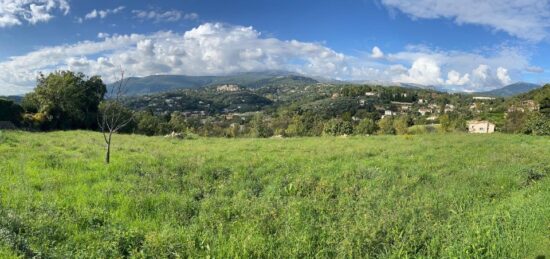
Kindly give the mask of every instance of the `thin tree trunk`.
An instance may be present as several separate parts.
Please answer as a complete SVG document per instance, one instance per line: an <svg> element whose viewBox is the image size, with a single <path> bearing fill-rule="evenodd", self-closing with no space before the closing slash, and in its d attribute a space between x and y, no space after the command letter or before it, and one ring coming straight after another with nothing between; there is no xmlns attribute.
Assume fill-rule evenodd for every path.
<svg viewBox="0 0 550 259"><path fill-rule="evenodd" d="M107 144L107 148L105 160L106 164L109 164L110 162L110 153L111 143L111 139L112 133L110 133L108 139Z"/></svg>

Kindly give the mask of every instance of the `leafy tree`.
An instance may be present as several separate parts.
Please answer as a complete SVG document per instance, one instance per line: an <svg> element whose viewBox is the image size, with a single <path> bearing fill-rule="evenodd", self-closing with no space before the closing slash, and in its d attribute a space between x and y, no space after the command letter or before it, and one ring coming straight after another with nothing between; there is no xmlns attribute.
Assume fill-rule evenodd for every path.
<svg viewBox="0 0 550 259"><path fill-rule="evenodd" d="M170 119L169 124L172 131L178 132L182 133L187 131L188 126L185 116L180 113L174 112L173 114L172 112Z"/></svg>
<svg viewBox="0 0 550 259"><path fill-rule="evenodd" d="M374 120L372 119L368 119L368 118L360 121L360 122L355 128L354 133L360 135L370 135L376 133L377 129L378 131L378 126Z"/></svg>
<svg viewBox="0 0 550 259"><path fill-rule="evenodd" d="M394 120L392 116L387 116L378 121L378 125L379 131L382 135L383 134L391 135L396 133L394 126L393 120Z"/></svg>
<svg viewBox="0 0 550 259"><path fill-rule="evenodd" d="M550 135L550 117L549 117L542 113L541 113L536 112L531 114L528 118L524 129L524 133L528 134L537 135Z"/></svg>
<svg viewBox="0 0 550 259"><path fill-rule="evenodd" d="M462 132L467 131L468 127L467 125L467 121L465 118L462 114L458 114L458 115L452 118L452 127L455 131L459 131Z"/></svg>
<svg viewBox="0 0 550 259"><path fill-rule="evenodd" d="M40 104L37 97L36 93L32 92L31 93L27 93L23 99L22 98L21 105L22 107L26 113L38 113L38 112L40 108Z"/></svg>
<svg viewBox="0 0 550 259"><path fill-rule="evenodd" d="M506 132L511 133L519 133L523 132L526 126L528 115L527 113L518 111L513 111L515 112L509 112L507 115L503 130Z"/></svg>
<svg viewBox="0 0 550 259"><path fill-rule="evenodd" d="M24 101L26 107L30 110L36 109L37 112L45 114L49 119L49 129L75 129L79 128L92 129L97 127L98 106L103 99L106 92L106 87L99 76L93 76L89 78L81 73L76 73L69 71L57 71L46 76L42 74L39 77L34 93L27 95Z"/></svg>
<svg viewBox="0 0 550 259"><path fill-rule="evenodd" d="M0 121L7 121L11 122L16 125L19 125L22 119L22 114L23 110L21 106L17 104L10 100L0 99Z"/></svg>
<svg viewBox="0 0 550 259"><path fill-rule="evenodd" d="M550 116L550 96L548 96L541 100L539 104L540 106L540 112L549 116Z"/></svg>
<svg viewBox="0 0 550 259"><path fill-rule="evenodd" d="M328 135L335 136L345 135L349 135L353 133L353 126L351 122L340 119L332 119L330 120L324 124L324 133Z"/></svg>
<svg viewBox="0 0 550 259"><path fill-rule="evenodd" d="M159 117L155 116L151 113L146 111L143 111L136 114L135 113L135 118L137 125L136 133L151 136L158 134L160 132L159 127L159 125L163 123L163 122Z"/></svg>
<svg viewBox="0 0 550 259"><path fill-rule="evenodd" d="M267 124L264 119L264 116L260 113L256 113L254 117L252 119L250 123L251 125L251 133L253 137L258 137L265 138L270 137L273 135L273 131Z"/></svg>
<svg viewBox="0 0 550 259"><path fill-rule="evenodd" d="M404 135L408 133L409 122L409 118L406 116L401 116L399 117L393 121L393 126L395 130L395 133L399 135Z"/></svg>
<svg viewBox="0 0 550 259"><path fill-rule="evenodd" d="M440 116L439 115L440 128L441 132L447 132L451 131L452 127L451 119L450 118L448 114L444 114Z"/></svg>

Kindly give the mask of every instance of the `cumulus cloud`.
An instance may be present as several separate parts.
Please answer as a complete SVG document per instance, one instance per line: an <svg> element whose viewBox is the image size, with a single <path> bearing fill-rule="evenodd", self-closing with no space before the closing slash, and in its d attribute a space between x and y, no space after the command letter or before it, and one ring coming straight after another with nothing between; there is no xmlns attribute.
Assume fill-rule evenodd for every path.
<svg viewBox="0 0 550 259"><path fill-rule="evenodd" d="M503 31L520 38L535 41L539 41L549 37L550 1L544 0L487 0L483 1L473 0L464 0L460 1L450 0L418 0L414 1L404 0L381 0L381 3L390 8L399 10L415 19L421 18L426 19L430 19L443 18L452 19L458 24L473 24L487 26L498 31Z"/></svg>
<svg viewBox="0 0 550 259"><path fill-rule="evenodd" d="M529 67L529 57L520 49L512 47L500 46L490 50L485 50L483 55L473 52L432 50L423 46L409 46L406 51L388 54L387 59L392 62L406 63L414 63L418 60L422 60L417 67L424 63L425 69L430 68L431 73L410 73L405 76L402 75L397 78L403 81L408 79L408 82L415 83L425 81L438 82L445 81L442 83L432 83L433 85L448 86L453 89L457 89L451 86L461 86L460 90L484 90L493 89L505 85L508 81L499 79L498 74L498 68L502 66L501 73L501 77L505 80L504 74L508 75L512 81L512 73L518 75ZM447 74L447 80L435 76L437 75L435 66L439 67L442 74ZM431 60L431 65L426 65L426 60ZM432 76L431 80L427 79L428 74ZM505 74L502 69L507 69ZM457 79L456 75L461 76Z"/></svg>
<svg viewBox="0 0 550 259"><path fill-rule="evenodd" d="M508 71L507 69L502 67L498 67L497 70L497 77L503 85L506 85L511 83L512 81L508 73Z"/></svg>
<svg viewBox="0 0 550 259"><path fill-rule="evenodd" d="M412 83L426 85L439 85L443 83L443 81L440 76L441 74L441 70L439 66L435 60L428 57L422 57L415 60L412 65L410 69L407 70L407 72L398 76L395 81L403 82L408 83Z"/></svg>
<svg viewBox="0 0 550 259"><path fill-rule="evenodd" d="M379 47L375 46L376 47L373 47L371 55L372 58L379 59L384 57L384 53L382 51Z"/></svg>
<svg viewBox="0 0 550 259"><path fill-rule="evenodd" d="M113 9L97 10L95 9L91 11L87 14L84 17L85 20L95 19L98 18L103 19L110 15L119 13L125 9L125 6L120 6ZM82 19L78 20L81 21L82 21Z"/></svg>
<svg viewBox="0 0 550 259"><path fill-rule="evenodd" d="M460 73L454 70L452 70L448 72L447 80L444 82L448 85L462 86L469 83L470 81L470 75L467 73L465 73L462 77Z"/></svg>
<svg viewBox="0 0 550 259"><path fill-rule="evenodd" d="M289 70L307 75L349 80L361 80L412 83L443 86L461 86L461 89L472 89L483 90L500 86L510 81L516 75L530 66L527 57L514 48L500 48L484 55L464 52L432 50L422 46L409 46L402 52L384 54L384 59L376 59L352 56L340 53L319 43L315 43L264 37L252 27L235 26L216 23L207 23L182 33L162 31L150 34L111 35L101 32L95 41L85 41L67 45L47 47L19 56L12 57L0 63L0 94L12 94L30 91L35 84L36 77L39 72L47 73L59 69L69 69L92 75L99 74L108 82L115 81L118 70L122 67L132 76L145 76L155 74L218 75L250 71L281 70Z"/></svg>
<svg viewBox="0 0 550 259"><path fill-rule="evenodd" d="M69 14L70 6L66 0L2 0L0 3L0 28L5 27L10 27L20 25L27 21L30 24L35 24L43 22L47 22L53 18L54 18L54 12L60 12L65 15Z"/></svg>
<svg viewBox="0 0 550 259"><path fill-rule="evenodd" d="M183 19L188 20L195 20L199 18L198 14L194 13L187 13L187 14L177 10L162 11L156 10L133 10L132 12L136 18L143 20L150 20L156 23L167 22L175 22L179 21Z"/></svg>

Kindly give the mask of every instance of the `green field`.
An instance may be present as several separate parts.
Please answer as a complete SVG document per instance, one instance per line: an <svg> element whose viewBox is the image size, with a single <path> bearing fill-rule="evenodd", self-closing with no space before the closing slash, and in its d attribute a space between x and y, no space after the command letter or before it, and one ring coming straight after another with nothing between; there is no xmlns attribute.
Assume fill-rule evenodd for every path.
<svg viewBox="0 0 550 259"><path fill-rule="evenodd" d="M470 135L464 134L331 138L257 139L214 139L178 140L159 137L115 136L112 164L103 164L103 142L101 134L81 131L47 133L2 132L0 138L0 257L86 258L149 257L336 257L386 257L533 258L540 255L550 256L550 138L518 135Z"/></svg>

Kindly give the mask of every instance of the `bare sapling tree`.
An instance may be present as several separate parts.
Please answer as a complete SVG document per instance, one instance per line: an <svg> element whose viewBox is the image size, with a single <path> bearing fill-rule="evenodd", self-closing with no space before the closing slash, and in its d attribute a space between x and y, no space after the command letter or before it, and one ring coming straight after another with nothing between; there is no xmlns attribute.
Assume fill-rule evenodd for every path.
<svg viewBox="0 0 550 259"><path fill-rule="evenodd" d="M98 118L99 129L100 129L103 135L106 147L105 163L109 164L110 162L112 138L114 134L118 132L133 120L132 112L125 108L122 101L127 89L128 80L124 76L124 71L121 69L120 76L120 80L110 86L105 99L100 105L100 114Z"/></svg>

